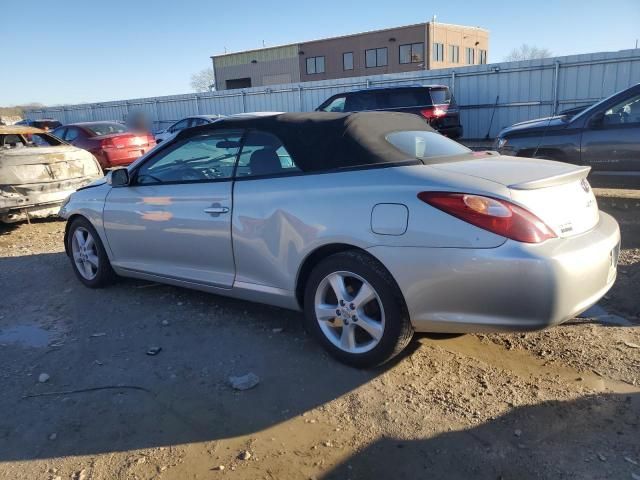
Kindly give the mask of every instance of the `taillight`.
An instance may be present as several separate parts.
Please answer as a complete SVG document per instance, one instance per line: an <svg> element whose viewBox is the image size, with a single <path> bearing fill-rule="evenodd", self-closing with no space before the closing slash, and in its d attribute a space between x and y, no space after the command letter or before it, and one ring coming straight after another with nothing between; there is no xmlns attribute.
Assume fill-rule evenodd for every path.
<svg viewBox="0 0 640 480"><path fill-rule="evenodd" d="M524 209L507 201L471 194L443 192L420 192L417 197L428 204L475 226L514 240L527 243L540 243L556 236L550 228L536 216Z"/></svg>
<svg viewBox="0 0 640 480"><path fill-rule="evenodd" d="M431 107L420 110L420 114L426 119L430 121L435 119L440 118L446 115L448 110L448 105L439 105L437 106Z"/></svg>
<svg viewBox="0 0 640 480"><path fill-rule="evenodd" d="M115 145L112 138L108 138L100 141L100 148L111 148L115 147Z"/></svg>
<svg viewBox="0 0 640 480"><path fill-rule="evenodd" d="M132 137L131 135L123 135L121 136L116 136L107 138L101 140L101 148L116 148L120 149L128 147L131 143ZM142 143L142 139L140 142Z"/></svg>

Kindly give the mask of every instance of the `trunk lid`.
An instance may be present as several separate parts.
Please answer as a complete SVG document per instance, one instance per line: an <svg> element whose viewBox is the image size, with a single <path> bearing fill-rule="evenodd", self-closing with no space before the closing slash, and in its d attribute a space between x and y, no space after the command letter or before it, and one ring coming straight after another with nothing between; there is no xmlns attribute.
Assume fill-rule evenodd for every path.
<svg viewBox="0 0 640 480"><path fill-rule="evenodd" d="M434 168L480 178L508 187L513 202L525 208L546 223L558 237L569 237L583 233L591 229L598 223L599 213L595 197L586 178L591 168L553 161L503 156L484 153L474 153L472 159L430 165Z"/></svg>
<svg viewBox="0 0 640 480"><path fill-rule="evenodd" d="M27 147L3 150L0 151L0 183L9 185L52 182L89 176L96 177L100 175L100 170L96 161L90 153L75 147L64 146L36 147Z"/></svg>
<svg viewBox="0 0 640 480"><path fill-rule="evenodd" d="M143 133L128 132L124 133L118 133L96 136L92 138L101 142L104 147L125 148L144 148L149 147L152 143L155 144L155 140L151 134Z"/></svg>

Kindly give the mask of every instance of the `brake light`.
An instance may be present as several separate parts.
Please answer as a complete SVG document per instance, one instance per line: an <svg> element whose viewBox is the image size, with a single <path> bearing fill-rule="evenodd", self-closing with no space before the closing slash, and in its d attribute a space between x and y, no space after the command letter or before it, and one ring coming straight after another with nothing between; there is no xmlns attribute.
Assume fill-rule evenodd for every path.
<svg viewBox="0 0 640 480"><path fill-rule="evenodd" d="M124 135L120 136L116 136L102 139L100 144L101 148L117 148L119 149L127 147L132 143L132 135Z"/></svg>
<svg viewBox="0 0 640 480"><path fill-rule="evenodd" d="M115 147L115 145L112 138L108 138L100 141L100 148L111 148Z"/></svg>
<svg viewBox="0 0 640 480"><path fill-rule="evenodd" d="M424 118L430 121L435 119L440 118L446 115L448 110L448 105L439 105L432 107L426 108L421 110L420 113Z"/></svg>
<svg viewBox="0 0 640 480"><path fill-rule="evenodd" d="M548 239L557 237L553 231L541 220L529 211L507 201L471 194L443 192L419 192L418 198L428 204L442 211L478 227L514 240L527 243L540 243Z"/></svg>

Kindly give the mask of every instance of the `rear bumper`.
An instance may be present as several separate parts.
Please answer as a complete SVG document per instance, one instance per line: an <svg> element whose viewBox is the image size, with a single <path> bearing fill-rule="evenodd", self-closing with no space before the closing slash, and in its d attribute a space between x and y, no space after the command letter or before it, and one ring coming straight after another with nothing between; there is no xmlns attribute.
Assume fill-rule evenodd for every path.
<svg viewBox="0 0 640 480"><path fill-rule="evenodd" d="M499 247L490 249L425 248L413 247L375 247L368 250L383 262L397 281L404 295L411 319L416 331L429 332L481 332L540 329L561 323L577 315L596 303L612 286L616 277L617 256L619 252L620 234L617 222L608 214L601 212L599 224L590 231L572 238L553 239L537 245L508 241Z"/></svg>
<svg viewBox="0 0 640 480"><path fill-rule="evenodd" d="M66 198L78 189L90 183L101 176L85 177L62 181L37 184L17 185L13 186L14 193L9 196L0 194L0 222L11 223L32 218L41 218L57 215L59 208Z"/></svg>

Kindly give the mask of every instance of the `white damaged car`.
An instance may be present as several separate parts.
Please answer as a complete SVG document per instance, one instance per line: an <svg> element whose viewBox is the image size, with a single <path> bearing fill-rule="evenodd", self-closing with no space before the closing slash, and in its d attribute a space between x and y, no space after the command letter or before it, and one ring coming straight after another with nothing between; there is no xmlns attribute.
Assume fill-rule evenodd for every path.
<svg viewBox="0 0 640 480"><path fill-rule="evenodd" d="M61 205L72 192L103 176L102 171L96 159L91 153L68 144L47 133L43 130L26 126L0 126L0 222L9 223L32 218L41 218L57 215Z"/></svg>

